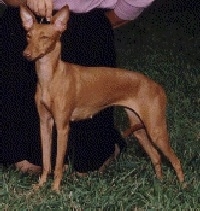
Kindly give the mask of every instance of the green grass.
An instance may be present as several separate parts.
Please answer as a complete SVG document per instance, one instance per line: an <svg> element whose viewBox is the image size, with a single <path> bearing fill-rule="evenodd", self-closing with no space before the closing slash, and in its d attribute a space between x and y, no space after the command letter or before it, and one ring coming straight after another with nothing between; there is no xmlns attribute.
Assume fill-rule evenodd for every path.
<svg viewBox="0 0 200 211"><path fill-rule="evenodd" d="M183 188L178 182L171 164L163 157L163 180L159 181L155 178L154 169L149 159L143 152L135 139L127 138L128 148L117 161L111 164L103 175L98 175L92 172L87 178L73 179L68 175L71 173L65 173L62 186L61 194L58 195L50 191L50 186L52 178L49 179L47 185L38 192L32 192L32 183L36 183L38 179L38 175L21 174L15 171L13 167L7 168L0 167L2 172L2 185L0 188L0 210L117 210L200 210L200 179L199 175L200 169L200 108L200 96L199 92L200 88L200 54L199 50L200 42L200 28L196 14L192 14L190 10L171 12L173 8L171 3L169 2L168 8L163 6L157 7L156 12L152 9L146 13L141 18L125 27L116 30L116 43L118 59L118 66L124 67L144 73L158 82L165 88L168 96L168 124L171 142L172 146L182 163L186 178L187 187ZM116 115L116 123L123 129L126 125L126 119L124 114L121 110L117 110Z"/></svg>

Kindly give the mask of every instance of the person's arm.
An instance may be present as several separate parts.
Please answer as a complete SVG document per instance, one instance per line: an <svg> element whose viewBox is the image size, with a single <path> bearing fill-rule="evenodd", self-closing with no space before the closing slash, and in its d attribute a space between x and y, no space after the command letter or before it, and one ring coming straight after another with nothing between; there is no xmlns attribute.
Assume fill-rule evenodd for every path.
<svg viewBox="0 0 200 211"><path fill-rule="evenodd" d="M144 1L138 0L117 0L114 9L111 10L106 14L112 25L115 28L125 24L132 20L135 20L143 11L146 7L150 6L150 4L155 0L142 0Z"/></svg>
<svg viewBox="0 0 200 211"><path fill-rule="evenodd" d="M112 28L116 28L126 24L131 21L129 20L124 20L118 17L115 13L114 9L110 10L106 13L106 15L111 23L111 25L114 27Z"/></svg>

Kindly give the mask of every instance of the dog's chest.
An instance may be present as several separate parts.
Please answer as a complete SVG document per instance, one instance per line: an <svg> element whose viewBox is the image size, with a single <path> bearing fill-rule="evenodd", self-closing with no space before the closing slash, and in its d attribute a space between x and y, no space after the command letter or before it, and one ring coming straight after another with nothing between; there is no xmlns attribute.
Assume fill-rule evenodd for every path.
<svg viewBox="0 0 200 211"><path fill-rule="evenodd" d="M49 58L44 57L36 63L38 78L38 90L40 101L43 105L44 104L49 110L51 106L50 87L50 83L51 84L53 69L51 64L50 66Z"/></svg>
<svg viewBox="0 0 200 211"><path fill-rule="evenodd" d="M46 107L50 108L51 104L51 100L49 90L48 88L44 88L42 92L41 99L42 103L45 104Z"/></svg>
<svg viewBox="0 0 200 211"><path fill-rule="evenodd" d="M40 102L41 104L45 105L46 109L47 107L49 111L51 107L51 99L50 95L49 88L48 86L44 87L45 86L40 86L40 84L38 84L36 96L36 100Z"/></svg>

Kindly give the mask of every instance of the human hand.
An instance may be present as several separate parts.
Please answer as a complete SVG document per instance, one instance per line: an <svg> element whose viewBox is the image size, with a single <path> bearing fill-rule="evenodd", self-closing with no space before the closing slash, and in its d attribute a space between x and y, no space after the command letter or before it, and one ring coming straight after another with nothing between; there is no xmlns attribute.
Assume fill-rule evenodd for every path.
<svg viewBox="0 0 200 211"><path fill-rule="evenodd" d="M36 14L40 16L46 17L47 21L49 21L51 19L53 6L52 0L27 0L27 6Z"/></svg>
<svg viewBox="0 0 200 211"><path fill-rule="evenodd" d="M109 10L106 14L106 15L110 22L113 27L114 28L115 28L119 27L128 23L129 21L121 19L115 14L114 10Z"/></svg>

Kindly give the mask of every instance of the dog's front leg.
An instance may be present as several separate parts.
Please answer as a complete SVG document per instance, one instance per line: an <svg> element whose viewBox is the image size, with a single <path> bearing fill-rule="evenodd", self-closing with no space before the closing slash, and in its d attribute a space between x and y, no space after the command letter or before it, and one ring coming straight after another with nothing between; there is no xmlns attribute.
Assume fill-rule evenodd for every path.
<svg viewBox="0 0 200 211"><path fill-rule="evenodd" d="M47 176L51 171L51 152L52 134L52 129L54 122L52 117L48 110L47 110L43 104L39 102L40 103L37 103L40 120L40 129L41 143L42 153L43 167L43 171L41 176L37 185L34 185L34 189L38 189L39 187L43 186L46 181L47 177Z"/></svg>
<svg viewBox="0 0 200 211"><path fill-rule="evenodd" d="M52 190L58 192L60 188L60 184L62 179L63 173L63 168L64 158L66 153L68 140L69 124L69 122L65 120L63 120L63 116L61 119L57 119L56 123L57 133L57 153L55 170L54 175L54 182L52 186ZM63 115L64 117L64 114Z"/></svg>

